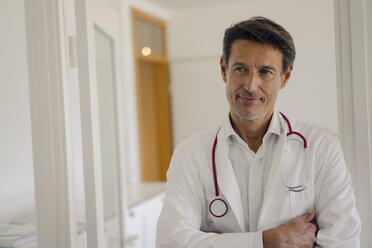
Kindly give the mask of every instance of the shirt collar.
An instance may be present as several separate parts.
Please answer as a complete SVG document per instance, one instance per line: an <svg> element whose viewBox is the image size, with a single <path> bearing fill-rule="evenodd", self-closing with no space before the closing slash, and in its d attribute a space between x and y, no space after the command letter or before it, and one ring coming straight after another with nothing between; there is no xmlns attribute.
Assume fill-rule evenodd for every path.
<svg viewBox="0 0 372 248"><path fill-rule="evenodd" d="M267 131L264 137L264 138L270 134L275 134L279 136L284 129L283 124L281 120L280 114L278 111L274 110L273 115L271 120ZM228 114L224 124L224 128L225 134L224 136L229 145L233 143L233 137L241 139L237 133L235 131L232 126L230 118L230 114Z"/></svg>
<svg viewBox="0 0 372 248"><path fill-rule="evenodd" d="M277 111L274 111L273 114L272 118L270 122L269 127L267 131L267 134L271 134L269 133L275 134L279 136L281 133L283 129L281 119L279 115L281 114Z"/></svg>

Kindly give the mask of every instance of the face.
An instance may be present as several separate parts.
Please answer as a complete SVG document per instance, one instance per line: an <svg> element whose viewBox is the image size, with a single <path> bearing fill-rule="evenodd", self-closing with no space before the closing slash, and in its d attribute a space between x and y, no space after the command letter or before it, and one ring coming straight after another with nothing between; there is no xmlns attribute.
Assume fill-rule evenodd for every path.
<svg viewBox="0 0 372 248"><path fill-rule="evenodd" d="M230 105L230 113L233 117L249 120L257 120L265 117L270 118L273 111L276 100L279 90L283 88L288 81L293 67L291 66L283 75L282 70L282 52L272 46L247 40L240 39L233 42L231 49L230 57L227 65L225 61L221 58L220 62L223 81L226 83L226 95Z"/></svg>

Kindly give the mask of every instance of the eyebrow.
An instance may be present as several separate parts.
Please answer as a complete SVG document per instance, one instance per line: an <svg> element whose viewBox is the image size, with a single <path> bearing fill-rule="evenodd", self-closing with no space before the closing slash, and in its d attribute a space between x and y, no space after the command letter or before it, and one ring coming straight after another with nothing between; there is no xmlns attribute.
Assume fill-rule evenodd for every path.
<svg viewBox="0 0 372 248"><path fill-rule="evenodd" d="M240 62L236 62L232 65L235 66L239 66L246 67L248 66L244 63Z"/></svg>
<svg viewBox="0 0 372 248"><path fill-rule="evenodd" d="M260 68L262 69L271 70L275 72L276 70L274 67L266 65L265 65Z"/></svg>

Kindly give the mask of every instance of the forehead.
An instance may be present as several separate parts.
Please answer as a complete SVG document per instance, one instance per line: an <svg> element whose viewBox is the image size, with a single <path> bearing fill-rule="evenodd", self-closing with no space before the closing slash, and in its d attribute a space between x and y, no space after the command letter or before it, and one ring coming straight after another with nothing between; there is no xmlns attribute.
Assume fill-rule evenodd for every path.
<svg viewBox="0 0 372 248"><path fill-rule="evenodd" d="M243 63L251 66L253 62L254 65L268 65L278 67L281 69L282 65L282 55L281 51L273 46L268 44L264 44L248 40L238 39L232 43L231 51L229 60L229 64L238 63Z"/></svg>

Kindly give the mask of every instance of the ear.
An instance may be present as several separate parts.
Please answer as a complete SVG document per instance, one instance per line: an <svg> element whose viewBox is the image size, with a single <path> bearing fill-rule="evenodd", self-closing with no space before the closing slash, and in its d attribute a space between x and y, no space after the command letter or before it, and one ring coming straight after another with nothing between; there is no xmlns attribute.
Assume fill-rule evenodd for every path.
<svg viewBox="0 0 372 248"><path fill-rule="evenodd" d="M222 57L221 55L220 61L221 73L223 81L226 83L227 81L226 75L227 71L226 72L227 68L227 65L225 61Z"/></svg>
<svg viewBox="0 0 372 248"><path fill-rule="evenodd" d="M283 79L280 89L284 88L288 82L291 75L291 73L293 69L293 65L291 66L290 66L284 74L283 77Z"/></svg>

